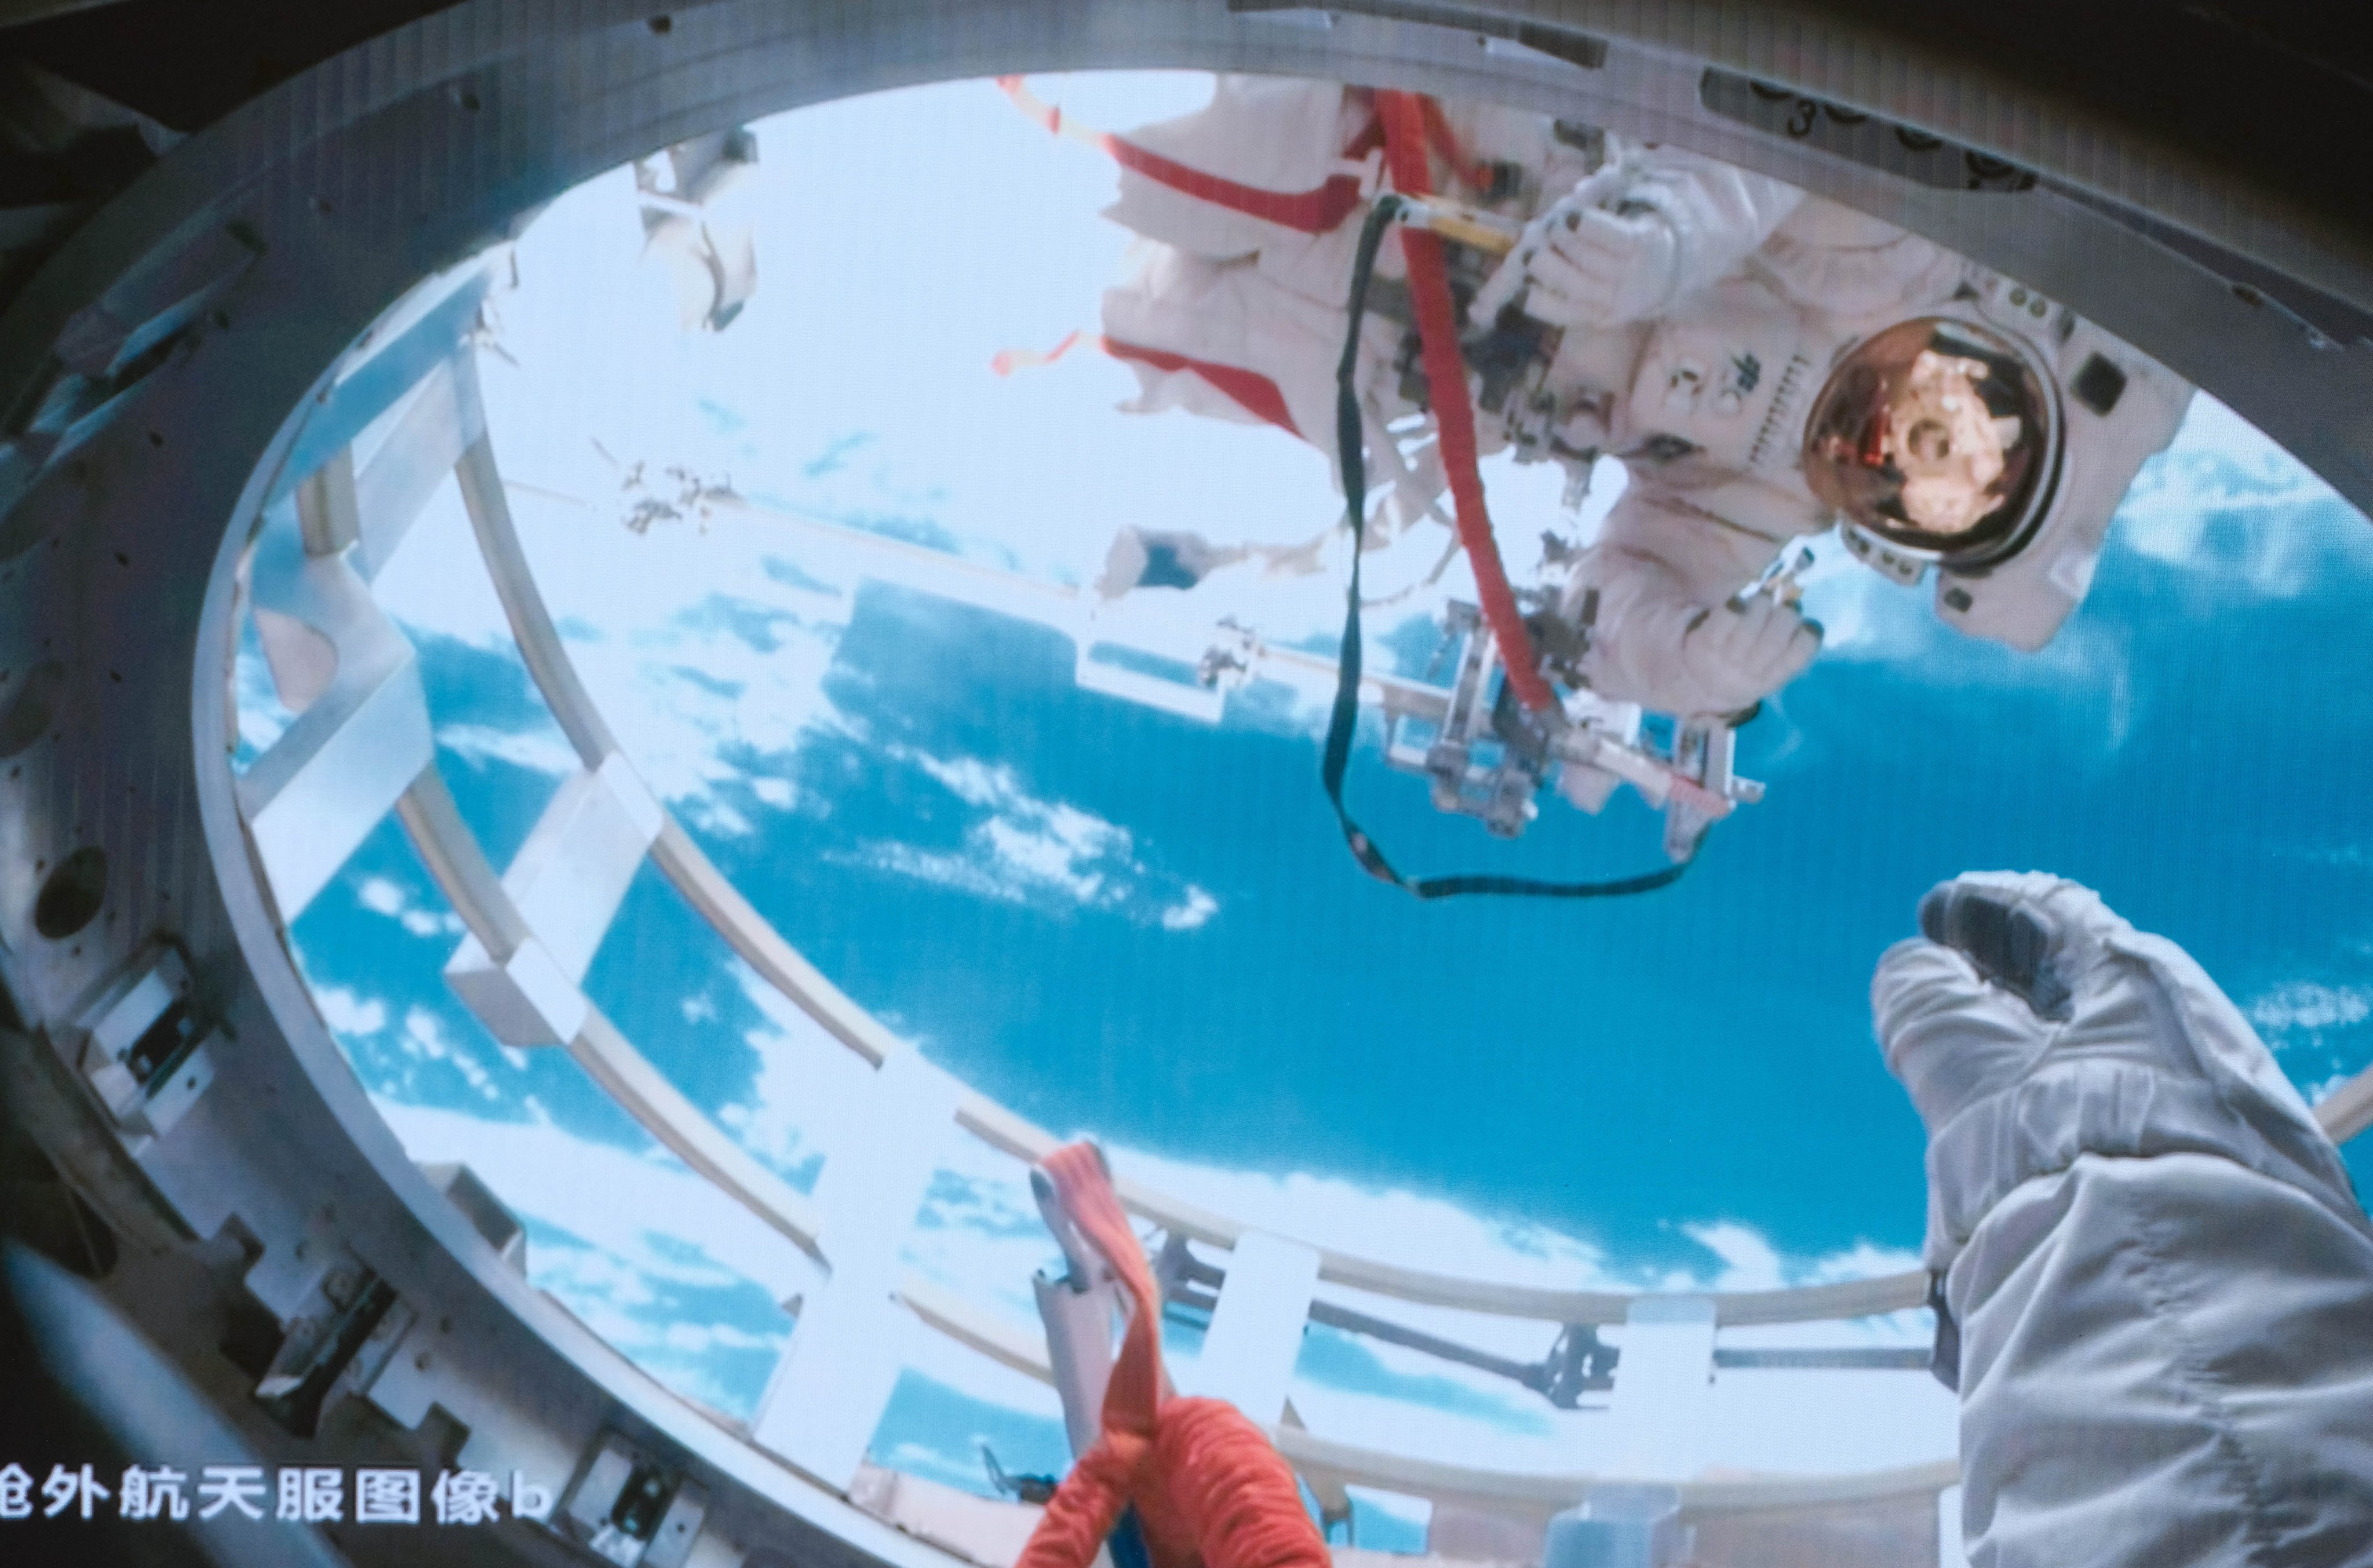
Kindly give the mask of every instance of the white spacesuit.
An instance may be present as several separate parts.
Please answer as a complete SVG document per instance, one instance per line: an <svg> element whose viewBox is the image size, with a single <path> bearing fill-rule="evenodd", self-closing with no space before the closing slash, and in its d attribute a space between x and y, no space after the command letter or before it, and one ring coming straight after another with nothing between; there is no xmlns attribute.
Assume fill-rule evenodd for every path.
<svg viewBox="0 0 2373 1568"><path fill-rule="evenodd" d="M1492 105L1431 105L1438 188L1460 203L1526 227L1505 262L1452 246L1454 287L1468 297L1467 341L1481 450L1563 463L1578 486L1601 454L1621 459L1631 482L1561 587L1560 614L1586 636L1578 674L1602 696L1674 714L1726 715L1749 708L1808 664L1819 637L1781 592L1748 592L1793 539L1839 524L1857 556L1908 582L1935 568L1939 614L1966 632L2035 649L2084 596L2110 513L2144 459L2172 437L2191 391L2168 371L2063 310L1924 240L1777 181L1677 149L1643 147ZM1356 210L1316 198L1355 178L1365 193L1378 182L1368 95L1331 84L1222 77L1210 108L1130 135L1166 164L1125 168L1112 217L1143 236L1134 276L1105 298L1105 345L1140 373L1140 410L1171 407L1280 425L1329 451ZM1441 513L1444 480L1428 439L1404 310L1394 309L1399 248L1385 246L1363 334L1360 380L1371 472L1385 497L1370 544L1385 547ZM1145 541L1124 534L1102 583L1108 597L1140 585ZM1287 223L1229 191L1304 194ZM1315 554L1280 544L1213 555L1308 566Z"/></svg>
<svg viewBox="0 0 2373 1568"><path fill-rule="evenodd" d="M1922 938L1890 949L1873 980L1873 1012L1888 1066L1906 1085L1930 1136L1927 1256L1958 1328L1965 1535L1979 1568L2373 1563L2373 1231L2332 1144L2237 1009L2182 950L2115 917L2090 890L2044 875L1985 874L1945 883L1921 905Z"/></svg>

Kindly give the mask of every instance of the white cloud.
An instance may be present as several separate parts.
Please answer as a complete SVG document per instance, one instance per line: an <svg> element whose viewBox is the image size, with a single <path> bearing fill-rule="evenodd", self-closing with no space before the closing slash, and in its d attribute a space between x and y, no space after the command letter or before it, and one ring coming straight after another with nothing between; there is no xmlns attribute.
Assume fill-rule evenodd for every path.
<svg viewBox="0 0 2373 1568"><path fill-rule="evenodd" d="M479 1059L480 1040L476 1037L458 1043L448 1036L442 1018L423 1007L415 1005L407 1009L400 1042L404 1052L415 1059L446 1063L458 1071L471 1089L489 1101L502 1097L488 1070Z"/></svg>
<svg viewBox="0 0 2373 1568"><path fill-rule="evenodd" d="M822 685L849 608L846 593L823 592L769 574L768 562L789 547L779 532L747 512L722 519L707 532L659 531L640 535L556 495L601 493L611 482L579 429L558 458L546 449L554 423L527 410L551 389L517 385L517 373L490 359L485 371L490 421L506 434L506 474L544 481L513 487L511 517L567 651L594 704L652 790L698 825L727 836L754 830L719 792L744 788L777 808L791 805L794 791L780 776L750 777L743 754L789 755L811 728L837 722ZM415 636L447 636L476 649L508 649L511 631L480 562L474 535L456 497L441 497L426 509L375 586L375 596ZM499 761L559 778L576 772L580 761L558 729L543 720L521 731L463 721L440 728L439 744L473 762Z"/></svg>
<svg viewBox="0 0 2373 1568"><path fill-rule="evenodd" d="M984 1469L976 1451L973 1463L968 1466L956 1461L952 1456L918 1443L907 1442L894 1445L885 1458L890 1468L954 1487L978 1491Z"/></svg>
<svg viewBox="0 0 2373 1568"><path fill-rule="evenodd" d="M906 748L895 748L891 755L916 765L962 800L974 806L1003 808L1024 796L1018 780L1010 768L991 766L976 758L943 759Z"/></svg>
<svg viewBox="0 0 2373 1568"><path fill-rule="evenodd" d="M997 861L1012 880L1050 887L1085 905L1097 902L1106 882L1102 872L1089 869L1097 860L1128 854L1130 839L1125 831L1070 808L1059 806L1037 823L994 817L978 830Z"/></svg>
<svg viewBox="0 0 2373 1568"><path fill-rule="evenodd" d="M2346 562L2360 571L2373 568L2373 530L2321 480L2231 410L2205 395L2198 395L2169 450L2143 471L2120 509L2117 535L2126 547L2168 565L2216 579L2227 588L2261 599L2294 598L2328 575L2334 562Z"/></svg>
<svg viewBox="0 0 2373 1568"><path fill-rule="evenodd" d="M463 920L450 911L433 909L413 904L407 892L393 881L378 875L365 878L356 890L357 902L367 910L397 920L408 933L426 939L460 936L466 930Z"/></svg>
<svg viewBox="0 0 2373 1568"><path fill-rule="evenodd" d="M2297 1033L2319 1035L2327 1030L2347 1028L2363 1023L2373 1014L2373 987L2328 986L2312 982L2294 982L2282 985L2250 1001L2248 1012L2251 1022L2262 1032L2278 1036Z"/></svg>
<svg viewBox="0 0 2373 1568"><path fill-rule="evenodd" d="M663 1341L668 1349L690 1355L701 1355L716 1348L737 1349L773 1349L782 1344L788 1335L770 1336L753 1333L728 1324L695 1324L676 1322L668 1324L663 1330Z"/></svg>
<svg viewBox="0 0 2373 1568"><path fill-rule="evenodd" d="M577 753L556 729L501 730L480 724L453 724L438 729L436 740L443 747L473 763L498 761L556 778L571 776L582 766Z"/></svg>
<svg viewBox="0 0 2373 1568"><path fill-rule="evenodd" d="M764 1380L750 1375L748 1360L734 1352L766 1352L765 1365L789 1339L789 1319L768 1307L746 1315L772 1329L771 1333L731 1321L690 1319L671 1281L599 1248L547 1241L529 1248L532 1281L589 1328L680 1394L727 1414L745 1418L754 1411Z"/></svg>
<svg viewBox="0 0 2373 1568"><path fill-rule="evenodd" d="M654 793L714 832L739 836L754 829L720 794L747 789L770 806L789 807L794 793L780 766L814 731L839 730L844 722L823 689L850 611L848 597L824 595L768 575L767 561L787 544L763 520L742 513L720 520L706 532L635 534L562 505L526 503L515 510L524 543L583 685Z"/></svg>
<svg viewBox="0 0 2373 1568"><path fill-rule="evenodd" d="M1752 1228L1731 1221L1683 1224L1682 1233L1719 1258L1723 1266L1722 1288L1735 1290L1768 1290L1785 1286L1784 1260L1767 1237Z"/></svg>
<svg viewBox="0 0 2373 1568"><path fill-rule="evenodd" d="M334 986L314 986L313 996L323 1021L340 1036L364 1036L377 1034L386 1027L389 1013L384 1003L377 998L365 999L347 988Z"/></svg>
<svg viewBox="0 0 2373 1568"><path fill-rule="evenodd" d="M918 768L983 815L967 828L961 850L929 851L904 842L876 842L850 860L897 874L1011 904L1036 903L1112 910L1177 930L1202 924L1218 907L1210 894L1189 884L1175 894L1162 884L1175 883L1142 862L1129 830L1073 805L1032 795L1012 768L968 757L944 758L904 745L890 745L883 754Z"/></svg>
<svg viewBox="0 0 2373 1568"><path fill-rule="evenodd" d="M1201 887L1190 884L1182 901L1163 910L1159 920L1163 929L1177 931L1196 930L1207 923L1219 909L1216 898Z"/></svg>
<svg viewBox="0 0 2373 1568"><path fill-rule="evenodd" d="M883 843L861 860L863 863L909 878L993 899L1016 904L1026 902L1024 889L965 855L930 854L902 844Z"/></svg>
<svg viewBox="0 0 2373 1568"><path fill-rule="evenodd" d="M853 1113L871 1081L873 1069L736 958L730 962L736 985L765 1020L743 1036L759 1060L750 1096L720 1108L719 1117L754 1153L786 1170L815 1151L810 1140Z"/></svg>
<svg viewBox="0 0 2373 1568"><path fill-rule="evenodd" d="M2315 1106L2333 1094L2352 1082L2359 1074L2354 1071L2339 1071L2329 1075L2320 1082L2298 1085L2302 1096L2310 1106Z"/></svg>

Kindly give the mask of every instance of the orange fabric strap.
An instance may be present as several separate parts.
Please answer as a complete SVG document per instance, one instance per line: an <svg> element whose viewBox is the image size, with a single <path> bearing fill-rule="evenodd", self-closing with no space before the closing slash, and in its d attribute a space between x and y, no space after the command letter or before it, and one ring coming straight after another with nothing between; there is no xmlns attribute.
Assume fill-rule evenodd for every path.
<svg viewBox="0 0 2373 1568"><path fill-rule="evenodd" d="M1104 1402L1102 1434L1057 1489L1015 1568L1087 1568L1128 1506L1136 1505L1155 1568L1331 1568L1331 1555L1304 1507L1295 1477L1257 1425L1222 1400L1173 1398L1159 1361L1160 1294L1150 1268L1095 1147L1080 1142L1056 1151L1042 1162L1070 1218L1091 1246L1105 1258L1134 1306Z"/></svg>

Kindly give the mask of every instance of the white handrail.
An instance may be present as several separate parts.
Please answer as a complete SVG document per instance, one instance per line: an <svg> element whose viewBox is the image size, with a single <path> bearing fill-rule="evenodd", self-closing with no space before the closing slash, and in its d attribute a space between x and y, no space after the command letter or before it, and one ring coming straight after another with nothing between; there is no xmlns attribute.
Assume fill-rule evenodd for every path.
<svg viewBox="0 0 2373 1568"><path fill-rule="evenodd" d="M817 969L742 895L672 815L666 815L650 854L682 895L766 982L844 1045L876 1064L907 1045ZM604 1020L588 1025L571 1051L651 1132L745 1207L812 1253L819 1222L812 1208L670 1087ZM484 556L532 677L588 767L599 766L615 743L572 665L535 583L511 520L489 443L482 437L465 452L459 477ZM1549 1513L1572 1502L1595 1478L1477 1470L1361 1448L1283 1426L1273 1434L1289 1459L1321 1482L1376 1485L1433 1497ZM1321 1280L1402 1301L1549 1322L1602 1325L1625 1322L1637 1297L1632 1293L1559 1290L1471 1280L1322 1250ZM432 766L399 808L433 877L491 953L515 945L524 926ZM1818 1506L1933 1493L1956 1481L1957 1465L1950 1462L1853 1476L1688 1483L1685 1507L1701 1515ZM1927 1276L1907 1273L1792 1290L1712 1293L1718 1324L1738 1326L1857 1317L1918 1307L1927 1297ZM925 1325L1024 1375L1049 1380L1043 1343L948 1291L911 1273L899 1285L900 1295ZM967 1091L956 1113L959 1124L991 1146L1026 1164L1041 1160L1057 1145L1053 1135L982 1094ZM1232 1247L1245 1225L1135 1182L1120 1183L1123 1204L1173 1234ZM2318 1115L2340 1137L2373 1123L2373 1070L2327 1097ZM970 563L904 562L918 575L978 576ZM461 378L474 397L474 377L465 369Z"/></svg>
<svg viewBox="0 0 2373 1568"><path fill-rule="evenodd" d="M567 1044L570 1056L635 1119L689 1166L809 1255L820 1258L821 1219L813 1205L741 1146L685 1096L589 1000L584 1022ZM438 768L433 764L401 796L396 812L429 872L471 932L498 963L506 959L528 935L527 926L460 813Z"/></svg>
<svg viewBox="0 0 2373 1568"><path fill-rule="evenodd" d="M822 974L749 903L669 813L650 854L684 899L766 982L836 1039L873 1063L904 1045L897 1036ZM597 766L615 743L570 661L524 556L488 446L481 441L464 460L462 490L488 570L532 679L587 766ZM1474 1281L1321 1248L1321 1280L1413 1303L1560 1323L1611 1325L1626 1320L1630 1293L1561 1290ZM1736 1326L1860 1316L1918 1307L1927 1297L1926 1275L1910 1273L1805 1289L1714 1294L1719 1323ZM1231 1246L1245 1228L1241 1223L1136 1182L1117 1183L1124 1206L1168 1231L1215 1246ZM1034 1164L1058 1146L1053 1135L978 1093L966 1091L958 1123L993 1147ZM883 542L919 580L928 568L950 583L977 583L991 575L983 568L901 542ZM1070 603L1069 591L1048 585L1049 602ZM814 531L825 526L791 519Z"/></svg>
<svg viewBox="0 0 2373 1568"><path fill-rule="evenodd" d="M1320 1437L1288 1422L1267 1428L1272 1440L1307 1482L1368 1486L1447 1502L1536 1515L1541 1521L1614 1477L1490 1470L1423 1459ZM1683 1512L1693 1517L1837 1506L1903 1497L1929 1496L1958 1481L1958 1461L1949 1459L1919 1466L1827 1476L1683 1482ZM1043 1341L944 1288L911 1275L900 1286L899 1296L923 1324L1008 1367L1051 1387L1053 1379Z"/></svg>

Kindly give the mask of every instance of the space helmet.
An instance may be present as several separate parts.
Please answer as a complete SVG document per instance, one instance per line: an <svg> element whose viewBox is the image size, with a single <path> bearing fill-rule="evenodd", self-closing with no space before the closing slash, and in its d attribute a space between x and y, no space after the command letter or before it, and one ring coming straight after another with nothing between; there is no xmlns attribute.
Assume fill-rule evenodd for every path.
<svg viewBox="0 0 2373 1568"><path fill-rule="evenodd" d="M1892 324L1841 353L1810 408L1802 446L1802 472L1812 493L1850 523L1897 550L1952 569L1981 566L2014 556L2032 539L2052 500L2064 433L2054 380L2029 346L2014 334L1960 317L1925 316Z"/></svg>

